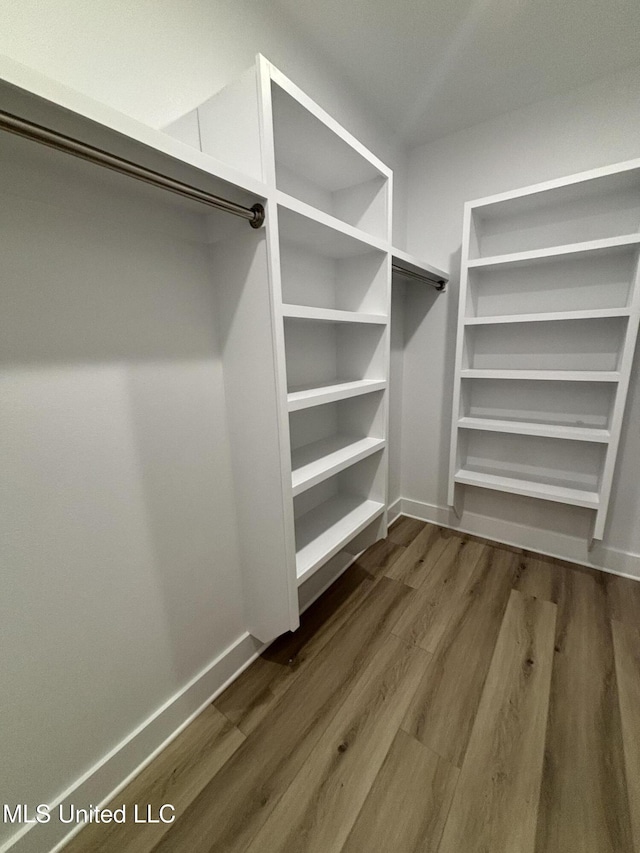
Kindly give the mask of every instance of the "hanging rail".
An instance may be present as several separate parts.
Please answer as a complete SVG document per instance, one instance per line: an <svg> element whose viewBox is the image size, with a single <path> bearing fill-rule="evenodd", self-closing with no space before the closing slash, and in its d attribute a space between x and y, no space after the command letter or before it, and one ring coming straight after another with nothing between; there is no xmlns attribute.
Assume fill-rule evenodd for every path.
<svg viewBox="0 0 640 853"><path fill-rule="evenodd" d="M396 264L392 264L392 271L397 273L400 275L428 283L440 292L444 291L446 284L446 280L439 278L432 278L425 274L421 274L414 272Z"/></svg>
<svg viewBox="0 0 640 853"><path fill-rule="evenodd" d="M253 228L259 228L264 224L265 212L263 205L258 203L249 208L176 180L85 143L0 110L0 129L40 143L144 182L242 218L246 219Z"/></svg>

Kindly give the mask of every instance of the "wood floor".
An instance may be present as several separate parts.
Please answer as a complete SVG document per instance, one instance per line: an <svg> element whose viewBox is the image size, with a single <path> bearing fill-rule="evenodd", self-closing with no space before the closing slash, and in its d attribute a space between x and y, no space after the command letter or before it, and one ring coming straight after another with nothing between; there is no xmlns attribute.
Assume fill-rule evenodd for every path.
<svg viewBox="0 0 640 853"><path fill-rule="evenodd" d="M117 804L173 803L178 817L173 825L90 825L70 842L69 853L374 853L640 853L640 584L402 518L392 526L387 539L374 545L305 613L299 631L281 637L117 798Z"/></svg>

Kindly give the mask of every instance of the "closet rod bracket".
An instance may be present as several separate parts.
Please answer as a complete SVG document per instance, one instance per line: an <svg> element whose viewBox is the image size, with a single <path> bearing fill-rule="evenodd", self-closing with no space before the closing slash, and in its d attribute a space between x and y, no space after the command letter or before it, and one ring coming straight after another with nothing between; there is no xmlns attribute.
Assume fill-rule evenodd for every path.
<svg viewBox="0 0 640 853"><path fill-rule="evenodd" d="M264 206L260 203L256 203L250 208L254 215L253 218L249 220L249 222L252 228L257 229L261 228L265 221L265 210Z"/></svg>

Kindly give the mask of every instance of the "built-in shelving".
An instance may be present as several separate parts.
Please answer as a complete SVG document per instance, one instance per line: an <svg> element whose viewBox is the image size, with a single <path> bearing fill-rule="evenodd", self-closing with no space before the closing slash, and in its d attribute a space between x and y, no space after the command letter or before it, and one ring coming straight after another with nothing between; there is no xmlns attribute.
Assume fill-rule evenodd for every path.
<svg viewBox="0 0 640 853"><path fill-rule="evenodd" d="M467 203L465 207L451 449L449 501L459 514L462 510L462 486L469 485L593 509L593 540L603 535L640 316L640 160Z"/></svg>
<svg viewBox="0 0 640 853"><path fill-rule="evenodd" d="M309 444L292 451L292 489L294 497L331 476L383 449L386 445L386 440L379 438L371 437L357 438L352 436L336 435Z"/></svg>
<svg viewBox="0 0 640 853"><path fill-rule="evenodd" d="M385 503L349 495L337 495L309 511L296 520L296 562L298 583L302 583L312 574L340 551L345 545L385 512Z"/></svg>
<svg viewBox="0 0 640 853"><path fill-rule="evenodd" d="M277 191L276 198L279 206L308 219L330 228L338 233L364 244L385 251L388 247L388 243L384 240L373 235L357 227L344 222L336 217L312 206L305 202L281 191Z"/></svg>
<svg viewBox="0 0 640 853"><path fill-rule="evenodd" d="M601 443L607 443L610 438L610 431L605 429L572 426L561 424L554 424L513 420L507 420L473 417L463 417L458 420L458 428L463 429L471 429L556 438L580 441L587 441Z"/></svg>
<svg viewBox="0 0 640 853"><path fill-rule="evenodd" d="M461 484L481 487L499 491L531 497L540 498L551 501L595 509L599 506L598 492L543 483L470 470L460 469L455 473L455 482Z"/></svg>
<svg viewBox="0 0 640 853"><path fill-rule="evenodd" d="M383 325L387 323L388 319L386 315L322 308L299 305L283 304L282 311L284 317L321 322L342 323L353 323Z"/></svg>
<svg viewBox="0 0 640 853"><path fill-rule="evenodd" d="M228 332L238 354L238 365L258 363L247 379L253 388L265 386L263 374L271 369L278 422L278 441L256 442L238 464L250 484L253 454L266 454L274 463L253 493L253 501L264 501L264 494L282 493L282 501L269 501L272 515L281 513L280 524L272 519L270 529L283 532L287 546L275 554L282 576L260 578L263 587L281 589L283 578L287 586L289 621L281 619L284 603L278 610L278 634L298 626L298 585L328 563L327 572L315 578L307 590L318 589L347 562L351 540L362 548L386 534L388 388L392 265L408 278L417 276L441 289L449 276L428 262L391 249L392 171L266 59L258 55L256 66L167 129L177 140L231 164L245 163L254 183L263 182L267 204L266 241L255 234L255 252L268 262L269 285L240 297L241 287L229 295ZM266 390L256 415L244 413L254 431L270 413ZM235 380L229 394L243 401L244 383ZM274 350L253 346L259 336L269 336ZM253 263L248 260L239 273L225 268L223 280L243 274ZM248 585L252 608L259 610L261 601ZM254 539L274 542L259 525ZM243 316L242 334L236 334L235 311ZM277 634L260 630L259 639L270 640ZM253 560L252 571L260 571L259 560ZM273 482L277 462L279 483Z"/></svg>
<svg viewBox="0 0 640 853"><path fill-rule="evenodd" d="M511 379L532 381L593 382L618 382L620 378L620 373L616 371L560 370L528 370L506 369L470 369L466 368L460 370L459 376L463 379Z"/></svg>
<svg viewBox="0 0 640 853"><path fill-rule="evenodd" d="M541 313L494 315L474 317L467 317L463 320L466 326L478 325L493 325L519 323L550 322L559 321L629 317L631 312L629 308L610 308L608 309L598 309L567 311L560 311Z"/></svg>
<svg viewBox="0 0 640 853"><path fill-rule="evenodd" d="M581 242L532 250L478 258L468 260L467 265L469 269L496 267L506 265L516 265L556 258L560 256L569 255L577 256L607 251L633 245L640 245L640 234L628 234L623 236Z"/></svg>
<svg viewBox="0 0 640 853"><path fill-rule="evenodd" d="M343 568L350 541L370 536L371 543L386 533L386 449L391 263L391 171L264 58L258 64L263 103L265 150L273 155L264 162L264 173L273 184L277 227L270 230L271 255L278 260L274 278L274 307L280 339L278 366L286 391L284 406L290 430L283 430L282 443L290 452L282 470L289 475L291 500L285 510L293 531L297 584L301 584L333 559Z"/></svg>
<svg viewBox="0 0 640 853"><path fill-rule="evenodd" d="M295 387L289 391L287 396L288 404L288 411L293 412L302 409L374 392L385 389L387 385L387 380L358 380L336 382L330 385L323 385L308 387Z"/></svg>

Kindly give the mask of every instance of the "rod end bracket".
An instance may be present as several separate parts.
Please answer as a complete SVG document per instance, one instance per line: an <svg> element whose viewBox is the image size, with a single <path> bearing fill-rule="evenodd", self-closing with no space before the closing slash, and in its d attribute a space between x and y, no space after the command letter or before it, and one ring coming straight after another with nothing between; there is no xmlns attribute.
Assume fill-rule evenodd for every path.
<svg viewBox="0 0 640 853"><path fill-rule="evenodd" d="M250 208L253 213L253 218L249 220L251 227L255 229L258 229L262 227L265 221L265 210L264 206L260 203L256 203Z"/></svg>

